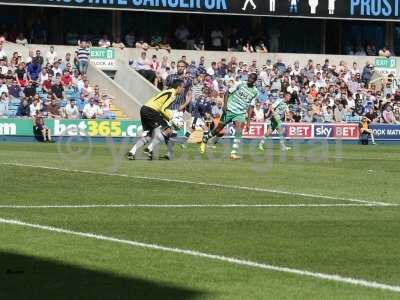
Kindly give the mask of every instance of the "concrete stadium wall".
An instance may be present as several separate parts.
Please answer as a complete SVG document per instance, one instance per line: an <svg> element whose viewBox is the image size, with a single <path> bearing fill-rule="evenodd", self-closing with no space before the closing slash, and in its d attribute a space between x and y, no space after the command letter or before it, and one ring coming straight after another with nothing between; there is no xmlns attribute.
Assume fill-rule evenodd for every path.
<svg viewBox="0 0 400 300"><path fill-rule="evenodd" d="M156 87L143 77L137 72L132 69L126 62L122 60L117 60L117 71L114 77L114 81L126 90L131 95L135 98L143 105L147 100L155 95L159 91Z"/></svg>
<svg viewBox="0 0 400 300"><path fill-rule="evenodd" d="M115 81L110 78L103 72L91 64L90 63L87 74L90 81L91 82L98 85L103 89L107 91L108 94L114 98L113 103L126 114L131 118L136 119L140 119L140 112L141 102L139 101Z"/></svg>
<svg viewBox="0 0 400 300"><path fill-rule="evenodd" d="M172 60L176 61L181 58L182 55L186 55L188 63L192 60L198 61L200 56L204 56L207 64L211 63L213 61L217 61L224 57L228 59L233 56L237 57L238 61L242 61L248 63L255 59L260 66L264 64L268 58L274 63L277 59L281 58L285 63L292 64L297 60L302 64L305 64L310 59L322 64L327 57L330 61L330 63L338 65L342 60L350 64L357 62L361 68L367 61L374 62L375 58L374 56L362 56L340 55L318 54L279 53L270 53L266 54L258 53L231 52L217 51L204 51L182 50L172 50L170 54L165 50L159 50L151 49L147 51L149 57L155 53L160 59L164 56L168 56ZM35 50L40 49L44 56L49 49L49 45L35 45L19 46L11 43L7 43L5 48L9 55L12 55L12 51L17 51L21 52L25 55L28 55L29 49ZM137 59L142 51L141 49L131 48L127 48L123 50L117 49L116 50L117 59L128 63L129 60ZM68 52L73 53L77 47L71 46L55 46L55 50L60 56L64 56ZM396 57L398 74L400 74L400 57Z"/></svg>

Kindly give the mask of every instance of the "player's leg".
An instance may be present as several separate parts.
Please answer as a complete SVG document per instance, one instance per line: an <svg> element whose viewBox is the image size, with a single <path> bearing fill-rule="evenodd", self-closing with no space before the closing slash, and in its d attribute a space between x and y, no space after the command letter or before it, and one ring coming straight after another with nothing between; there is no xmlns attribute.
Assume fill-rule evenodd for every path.
<svg viewBox="0 0 400 300"><path fill-rule="evenodd" d="M235 134L232 146L230 157L231 160L236 160L240 159L239 152L239 150L242 138L242 134L245 122L243 121L245 120L236 120L238 121L234 121L235 130Z"/></svg>
<svg viewBox="0 0 400 300"><path fill-rule="evenodd" d="M369 129L366 131L370 134L371 140L373 145L377 145L376 144L373 132L371 129Z"/></svg>
<svg viewBox="0 0 400 300"><path fill-rule="evenodd" d="M144 132L143 134L131 149L128 153L128 158L134 161L137 150L141 149L143 146L149 143L151 139L152 131L146 131L148 132Z"/></svg>
<svg viewBox="0 0 400 300"><path fill-rule="evenodd" d="M128 159L133 160L135 159L136 152L140 149L145 145L149 143L153 134L154 127L155 128L159 126L160 125L156 124L155 120L157 116L155 110L154 112L148 108L144 107L142 107L140 111L142 127L144 131L142 135L136 143L131 149L128 153Z"/></svg>
<svg viewBox="0 0 400 300"><path fill-rule="evenodd" d="M202 142L200 146L200 152L203 153L206 151L207 144L209 140L210 139L218 135L232 119L234 117L228 112L224 112L222 115L220 120L218 124L215 128L204 135L203 136Z"/></svg>
<svg viewBox="0 0 400 300"><path fill-rule="evenodd" d="M157 145L164 143L168 144L168 140L172 133L172 129L169 126L166 121L162 120L164 121L162 123L160 120L161 126L155 129L154 129L153 133L152 138L148 146L145 150L147 154L149 159L152 160L153 158L153 152Z"/></svg>
<svg viewBox="0 0 400 300"><path fill-rule="evenodd" d="M264 136L260 141L258 145L258 147L260 150L264 150L264 145L268 139L272 134L274 129L275 129L275 125L276 124L272 125L272 121L271 119L271 124L268 126L267 131Z"/></svg>

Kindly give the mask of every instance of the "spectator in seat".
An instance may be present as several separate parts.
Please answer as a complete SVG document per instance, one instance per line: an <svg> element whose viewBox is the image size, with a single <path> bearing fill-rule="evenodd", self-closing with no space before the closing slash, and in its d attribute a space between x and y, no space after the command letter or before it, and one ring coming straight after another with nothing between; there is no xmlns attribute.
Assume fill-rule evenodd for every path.
<svg viewBox="0 0 400 300"><path fill-rule="evenodd" d="M73 79L69 71L70 70L65 69L63 72L63 74L61 78L61 82L63 86L63 87L67 88L72 86L72 83Z"/></svg>
<svg viewBox="0 0 400 300"><path fill-rule="evenodd" d="M222 50L223 44L223 34L221 30L217 28L216 28L211 32L210 36L212 48L212 50Z"/></svg>
<svg viewBox="0 0 400 300"><path fill-rule="evenodd" d="M48 117L54 119L59 119L60 117L60 109L58 103L57 105L57 101L54 96L51 99L51 100L50 104L46 106L46 110L47 114Z"/></svg>
<svg viewBox="0 0 400 300"><path fill-rule="evenodd" d="M36 85L34 85L32 81L29 81L26 87L25 87L23 91L24 95L30 99L33 99L34 96L36 96Z"/></svg>
<svg viewBox="0 0 400 300"><path fill-rule="evenodd" d="M383 112L383 119L384 123L391 124L397 124L397 120L396 119L393 111L393 107L389 104L391 103L387 103Z"/></svg>
<svg viewBox="0 0 400 300"><path fill-rule="evenodd" d="M155 83L156 75L156 73L151 69L152 63L148 58L147 60L147 54L144 50L141 54L141 57L133 62L133 68L140 74L152 83Z"/></svg>
<svg viewBox="0 0 400 300"><path fill-rule="evenodd" d="M48 80L49 75L48 72L47 68L42 68L41 72L40 72L38 81L40 85L43 85L46 80Z"/></svg>
<svg viewBox="0 0 400 300"><path fill-rule="evenodd" d="M64 95L64 90L63 86L61 82L61 76L59 75L57 75L51 89L52 94L54 95L57 100L60 100L65 98Z"/></svg>
<svg viewBox="0 0 400 300"><path fill-rule="evenodd" d="M27 99L28 98L24 98L21 102L18 108L16 116L17 115L19 117L29 117L30 115L30 110L29 103Z"/></svg>
<svg viewBox="0 0 400 300"><path fill-rule="evenodd" d="M38 112L42 111L42 105L38 96L36 95L33 99L32 105L31 103L29 110L30 111L30 115L33 119L36 115L36 112Z"/></svg>
<svg viewBox="0 0 400 300"><path fill-rule="evenodd" d="M9 92L8 87L6 83L6 79L3 77L4 78L0 78L0 94L6 93L7 95Z"/></svg>
<svg viewBox="0 0 400 300"><path fill-rule="evenodd" d="M88 119L97 119L95 118L102 115L102 113L100 107L96 104L93 98L90 98L89 101L90 102L86 104L83 110L83 118Z"/></svg>
<svg viewBox="0 0 400 300"><path fill-rule="evenodd" d="M4 45L0 44L0 60L2 60L7 59L7 55L4 49L3 50L3 46Z"/></svg>
<svg viewBox="0 0 400 300"><path fill-rule="evenodd" d="M77 106L74 99L71 99L69 103L66 105L65 110L65 117L68 119L78 119L82 116L81 115Z"/></svg>
<svg viewBox="0 0 400 300"><path fill-rule="evenodd" d="M268 53L268 50L263 41L260 41L257 45L255 49L257 53Z"/></svg>
<svg viewBox="0 0 400 300"><path fill-rule="evenodd" d="M106 34L105 33L99 41L99 46L103 48L107 48L111 47L111 43Z"/></svg>
<svg viewBox="0 0 400 300"><path fill-rule="evenodd" d="M48 77L42 84L42 90L47 93L50 93L52 91L53 81L53 74L51 73L46 77Z"/></svg>
<svg viewBox="0 0 400 300"><path fill-rule="evenodd" d="M122 50L126 47L125 46L123 42L121 40L120 36L116 36L113 43L112 42L112 47L114 48L118 48Z"/></svg>
<svg viewBox="0 0 400 300"><path fill-rule="evenodd" d="M20 98L21 94L22 94L22 90L20 86L18 84L17 80L14 78L11 85L8 88L10 98Z"/></svg>
<svg viewBox="0 0 400 300"><path fill-rule="evenodd" d="M100 109L102 112L102 117L108 119L110 119L115 118L115 114L111 111L110 105L111 99L108 95L104 94L99 99L99 105Z"/></svg>
<svg viewBox="0 0 400 300"><path fill-rule="evenodd" d="M28 44L28 41L25 36L23 32L20 32L18 35L17 39L16 37L16 44L22 45L24 46Z"/></svg>
<svg viewBox="0 0 400 300"><path fill-rule="evenodd" d="M175 32L175 36L177 40L178 43L177 44L178 48L182 49L186 49L187 47L187 41L190 35L189 30L183 25L185 24L181 24L176 30Z"/></svg>
<svg viewBox="0 0 400 300"><path fill-rule="evenodd" d="M252 114L251 119L254 122L264 122L265 118L265 115L264 110L261 106L261 103L258 101L257 101Z"/></svg>
<svg viewBox="0 0 400 300"><path fill-rule="evenodd" d="M9 101L7 93L3 92L2 94L1 92L0 103L0 118L4 118L8 116L9 110Z"/></svg>
<svg viewBox="0 0 400 300"><path fill-rule="evenodd" d="M50 48L46 56L46 62L52 64L54 64L57 60L57 54L54 49L54 46L50 46Z"/></svg>
<svg viewBox="0 0 400 300"><path fill-rule="evenodd" d="M36 50L36 56L33 57L32 60L35 59L37 63L41 66L43 65L44 61L44 59L42 55L41 56L41 52L40 50Z"/></svg>
<svg viewBox="0 0 400 300"><path fill-rule="evenodd" d="M384 56L382 57L390 58L392 55L388 47L384 46L386 47L384 47L378 52L379 56Z"/></svg>
<svg viewBox="0 0 400 300"><path fill-rule="evenodd" d="M136 39L135 35L133 31L131 31L125 36L125 40L127 47L133 48L135 45Z"/></svg>
<svg viewBox="0 0 400 300"><path fill-rule="evenodd" d="M41 63L40 65L36 58L34 58L31 63L30 62L27 66L27 74L28 80L33 81L38 81L40 72L41 72Z"/></svg>
<svg viewBox="0 0 400 300"><path fill-rule="evenodd" d="M243 46L242 51L245 52L249 53L253 53L255 52L253 46L251 44L250 40L246 40L245 44Z"/></svg>

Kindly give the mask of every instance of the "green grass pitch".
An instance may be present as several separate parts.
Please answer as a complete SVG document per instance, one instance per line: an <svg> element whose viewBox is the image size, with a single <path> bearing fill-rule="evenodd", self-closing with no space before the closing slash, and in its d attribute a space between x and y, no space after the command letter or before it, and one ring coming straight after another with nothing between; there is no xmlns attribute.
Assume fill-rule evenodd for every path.
<svg viewBox="0 0 400 300"><path fill-rule="evenodd" d="M284 155L275 147L264 153L251 151L252 146L244 145L244 156L242 161L228 161L223 153L223 146L209 152L208 158L201 158L195 145L183 150L177 147L176 161L124 160L127 145L101 144L40 144L3 142L0 146L0 299L247 299L400 299L400 175L400 147L384 145L374 146L346 145L341 146L299 145ZM275 270L197 255L199 253L276 267ZM365 281L366 285L323 279L317 273ZM288 272L284 268L317 274L313 276ZM390 288L374 288L374 282ZM23 225L9 224L19 220ZM58 228L70 232L57 232ZM132 243L143 243L144 247ZM50 227L31 227L35 225Z"/></svg>

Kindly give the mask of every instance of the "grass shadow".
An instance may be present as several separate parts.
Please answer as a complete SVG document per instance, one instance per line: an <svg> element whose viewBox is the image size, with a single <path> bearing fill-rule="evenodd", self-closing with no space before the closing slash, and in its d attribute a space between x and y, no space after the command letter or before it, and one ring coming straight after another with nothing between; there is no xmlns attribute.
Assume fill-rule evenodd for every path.
<svg viewBox="0 0 400 300"><path fill-rule="evenodd" d="M42 300L49 299L55 300L90 299L144 299L149 300L153 299L184 300L198 299L198 297L205 294L199 291L171 286L156 282L137 278L119 276L115 274L87 269L79 266L65 264L58 262L40 258L5 252L0 252L0 299L9 300L15 299L22 300L27 299L34 300L38 299Z"/></svg>

